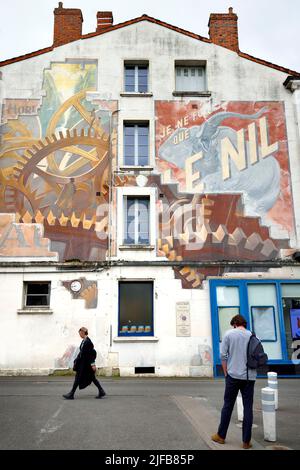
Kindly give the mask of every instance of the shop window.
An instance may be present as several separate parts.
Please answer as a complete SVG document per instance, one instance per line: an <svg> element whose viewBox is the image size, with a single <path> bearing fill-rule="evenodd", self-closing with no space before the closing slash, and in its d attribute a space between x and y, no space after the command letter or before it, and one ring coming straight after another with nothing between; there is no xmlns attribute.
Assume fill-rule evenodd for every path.
<svg viewBox="0 0 300 470"><path fill-rule="evenodd" d="M266 342L272 341L277 342L277 336L274 307L272 306L257 307L251 306L252 330L260 340Z"/></svg>
<svg viewBox="0 0 300 470"><path fill-rule="evenodd" d="M290 360L294 359L297 355L297 350L300 349L300 284L289 284L281 284L282 301L284 321L285 331L285 336L287 348L288 357Z"/></svg>
<svg viewBox="0 0 300 470"><path fill-rule="evenodd" d="M50 307L50 290L51 282L24 282L24 292L25 296L24 307Z"/></svg>
<svg viewBox="0 0 300 470"><path fill-rule="evenodd" d="M263 347L270 358L278 360L283 359L282 354L281 338L279 333L277 334L280 330L277 300L276 285L271 283L260 283L250 284L247 285L249 309L252 314L250 319L251 323L250 328L255 331L260 340L263 342Z"/></svg>
<svg viewBox="0 0 300 470"><path fill-rule="evenodd" d="M218 318L219 322L219 341L221 342L226 331L232 328L230 324L231 319L236 315L240 314L239 299L239 291L238 287L232 286L218 286L217 289Z"/></svg>
<svg viewBox="0 0 300 470"><path fill-rule="evenodd" d="M119 336L127 335L134 336L154 336L153 327L153 282L144 281L138 282L129 281L125 282L119 282Z"/></svg>

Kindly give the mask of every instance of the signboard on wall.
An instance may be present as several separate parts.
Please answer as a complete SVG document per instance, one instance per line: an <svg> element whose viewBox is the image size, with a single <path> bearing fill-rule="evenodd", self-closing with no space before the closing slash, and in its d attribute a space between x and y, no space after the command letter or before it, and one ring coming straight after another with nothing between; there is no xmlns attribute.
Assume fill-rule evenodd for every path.
<svg viewBox="0 0 300 470"><path fill-rule="evenodd" d="M176 336L178 337L182 336L184 337L191 336L190 319L190 306L189 302L177 302L176 305Z"/></svg>

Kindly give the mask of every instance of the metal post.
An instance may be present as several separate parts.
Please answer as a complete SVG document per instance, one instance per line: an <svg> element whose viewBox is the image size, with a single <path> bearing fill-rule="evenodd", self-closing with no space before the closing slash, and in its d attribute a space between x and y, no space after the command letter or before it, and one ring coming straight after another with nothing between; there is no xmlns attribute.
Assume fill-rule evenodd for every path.
<svg viewBox="0 0 300 470"><path fill-rule="evenodd" d="M278 407L278 386L277 373L275 372L269 372L267 373L268 377L268 387L274 390L275 394L275 408L277 411Z"/></svg>
<svg viewBox="0 0 300 470"><path fill-rule="evenodd" d="M276 422L275 399L275 393L273 389L266 387L261 390L262 410L263 416L263 420L264 440L272 442L276 442Z"/></svg>

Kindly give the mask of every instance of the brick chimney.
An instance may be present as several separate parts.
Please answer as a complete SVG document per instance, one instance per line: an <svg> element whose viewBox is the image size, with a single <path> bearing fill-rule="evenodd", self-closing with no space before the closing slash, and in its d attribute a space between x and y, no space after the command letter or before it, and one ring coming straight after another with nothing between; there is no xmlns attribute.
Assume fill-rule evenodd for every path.
<svg viewBox="0 0 300 470"><path fill-rule="evenodd" d="M58 8L54 8L54 39L53 46L59 46L68 43L81 38L82 32L82 24L83 20L82 13L80 9L71 9L63 8L63 3L59 2Z"/></svg>
<svg viewBox="0 0 300 470"><path fill-rule="evenodd" d="M221 14L215 13L210 14L210 17L208 25L209 27L209 36L212 42L218 45L229 49L236 52L239 52L238 35L238 19L237 14L233 13L233 9L234 8L230 7L228 13Z"/></svg>
<svg viewBox="0 0 300 470"><path fill-rule="evenodd" d="M99 11L97 13L97 27L96 31L99 32L103 31L113 25L113 15L111 11L107 11L103 12Z"/></svg>

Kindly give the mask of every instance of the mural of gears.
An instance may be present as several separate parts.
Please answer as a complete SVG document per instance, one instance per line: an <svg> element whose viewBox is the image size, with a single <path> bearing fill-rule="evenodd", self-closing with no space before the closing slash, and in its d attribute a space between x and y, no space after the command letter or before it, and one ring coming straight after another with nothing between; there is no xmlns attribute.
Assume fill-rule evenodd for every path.
<svg viewBox="0 0 300 470"><path fill-rule="evenodd" d="M1 211L16 213L16 221L25 223L36 222L44 224L45 234L51 241L51 249L58 252L60 260L74 259L83 260L102 260L106 258L107 240L107 213L97 216L97 205L108 202L108 167L109 159L116 152L109 137L115 134L115 129L111 129L110 116L116 106L115 102L93 103L87 100L87 92L95 90L97 64L93 61L55 63L45 70L43 86L46 93L40 106L18 106L14 100L9 100L9 107L6 113L7 121L1 130L2 136L0 178ZM63 78L65 72L72 73L72 79L67 81ZM23 114L24 110L31 111L32 115ZM16 113L11 120L12 110Z"/></svg>

